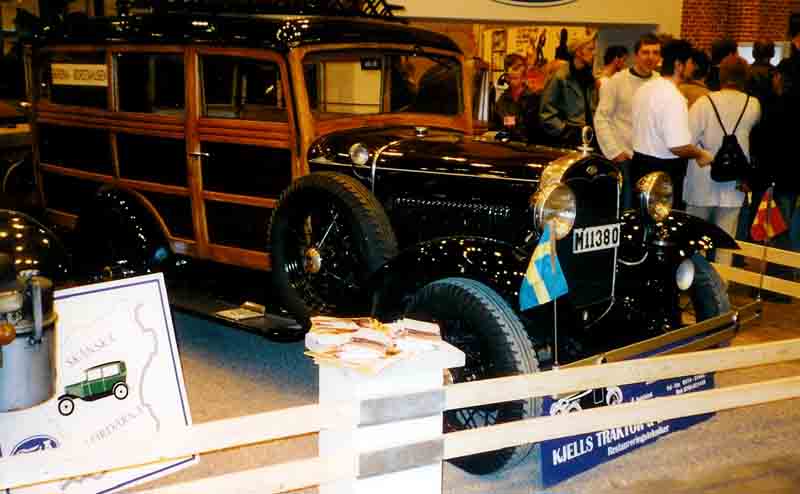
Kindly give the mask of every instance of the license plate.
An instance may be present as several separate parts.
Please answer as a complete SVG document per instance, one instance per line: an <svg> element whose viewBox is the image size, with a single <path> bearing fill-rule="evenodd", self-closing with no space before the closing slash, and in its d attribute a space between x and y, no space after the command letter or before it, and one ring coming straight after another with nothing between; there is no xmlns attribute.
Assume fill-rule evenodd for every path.
<svg viewBox="0 0 800 494"><path fill-rule="evenodd" d="M573 235L573 253L581 253L614 248L619 245L620 237L620 223L615 224L605 225L600 226L575 229Z"/></svg>

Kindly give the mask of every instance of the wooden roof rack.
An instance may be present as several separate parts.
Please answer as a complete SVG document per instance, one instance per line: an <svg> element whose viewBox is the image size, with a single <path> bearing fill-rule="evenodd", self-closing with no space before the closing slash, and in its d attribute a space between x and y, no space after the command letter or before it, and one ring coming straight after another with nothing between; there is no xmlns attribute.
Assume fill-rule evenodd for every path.
<svg viewBox="0 0 800 494"><path fill-rule="evenodd" d="M390 4L385 0L117 0L117 12L121 15L148 13L189 13L240 14L299 15L349 16L388 19L394 18L394 12L405 7Z"/></svg>

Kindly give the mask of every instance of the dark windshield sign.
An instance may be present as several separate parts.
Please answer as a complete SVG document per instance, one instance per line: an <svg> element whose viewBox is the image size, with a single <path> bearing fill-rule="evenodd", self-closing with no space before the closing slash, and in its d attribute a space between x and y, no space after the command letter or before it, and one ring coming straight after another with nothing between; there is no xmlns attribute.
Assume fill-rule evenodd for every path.
<svg viewBox="0 0 800 494"><path fill-rule="evenodd" d="M382 59L379 57L362 57L360 60L362 70L380 70L382 67Z"/></svg>

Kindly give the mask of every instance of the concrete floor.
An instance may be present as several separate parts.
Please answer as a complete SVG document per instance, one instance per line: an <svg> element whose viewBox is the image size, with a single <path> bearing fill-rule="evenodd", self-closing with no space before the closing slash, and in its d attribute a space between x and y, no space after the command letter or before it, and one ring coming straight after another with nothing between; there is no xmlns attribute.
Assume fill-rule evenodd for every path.
<svg viewBox="0 0 800 494"><path fill-rule="evenodd" d="M800 493L800 450L795 446L800 434L800 400L788 400L771 404L723 412L689 430L677 432L543 491L531 483L532 462L524 463L513 469L485 477L472 476L450 465L445 466L444 491L451 494L467 492L508 494L542 492L554 494L589 493L743 493ZM176 328L193 418L196 423L316 402L317 389L316 369L310 360L302 355L302 344L277 344L260 337L176 312ZM163 485L316 455L316 436L308 436L203 456L199 465L147 486ZM737 345L800 337L800 299L791 305L766 304L763 319L752 324L732 342ZM800 374L800 361L783 364L718 373L717 387L739 384ZM746 290L734 290L734 304L747 302Z"/></svg>

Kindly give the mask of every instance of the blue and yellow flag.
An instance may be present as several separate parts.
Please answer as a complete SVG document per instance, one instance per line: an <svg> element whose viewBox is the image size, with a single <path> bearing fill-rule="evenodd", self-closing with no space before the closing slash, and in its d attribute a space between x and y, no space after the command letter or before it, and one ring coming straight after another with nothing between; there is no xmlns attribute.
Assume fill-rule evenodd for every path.
<svg viewBox="0 0 800 494"><path fill-rule="evenodd" d="M531 258L519 292L520 309L523 311L535 306L543 304L555 299L567 293L568 287L556 253L555 240L551 226L547 224Z"/></svg>

